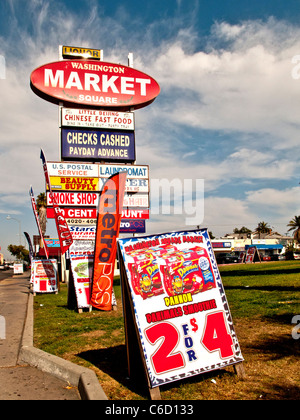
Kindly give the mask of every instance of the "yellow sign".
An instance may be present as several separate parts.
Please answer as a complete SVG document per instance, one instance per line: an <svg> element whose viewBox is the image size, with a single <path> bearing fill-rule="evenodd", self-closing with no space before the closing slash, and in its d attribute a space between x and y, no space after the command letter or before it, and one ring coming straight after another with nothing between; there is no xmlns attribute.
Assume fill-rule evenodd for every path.
<svg viewBox="0 0 300 420"><path fill-rule="evenodd" d="M53 190L70 191L99 191L99 178L91 177L69 177L52 176L50 179L51 186Z"/></svg>
<svg viewBox="0 0 300 420"><path fill-rule="evenodd" d="M103 50L94 49L77 47L65 46L62 47L62 52L63 58L79 58L88 59L103 60Z"/></svg>

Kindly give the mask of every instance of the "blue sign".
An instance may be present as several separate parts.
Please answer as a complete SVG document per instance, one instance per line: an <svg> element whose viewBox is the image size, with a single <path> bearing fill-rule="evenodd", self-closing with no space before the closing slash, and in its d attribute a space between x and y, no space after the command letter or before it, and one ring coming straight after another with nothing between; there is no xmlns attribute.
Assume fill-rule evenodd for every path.
<svg viewBox="0 0 300 420"><path fill-rule="evenodd" d="M78 130L66 128L61 128L61 155L62 159L75 160L115 162L135 162L135 142L134 131L102 131L96 130L92 131L88 130Z"/></svg>
<svg viewBox="0 0 300 420"><path fill-rule="evenodd" d="M121 220L120 231L120 233L145 233L146 231L145 220L141 219L124 219L126 220Z"/></svg>

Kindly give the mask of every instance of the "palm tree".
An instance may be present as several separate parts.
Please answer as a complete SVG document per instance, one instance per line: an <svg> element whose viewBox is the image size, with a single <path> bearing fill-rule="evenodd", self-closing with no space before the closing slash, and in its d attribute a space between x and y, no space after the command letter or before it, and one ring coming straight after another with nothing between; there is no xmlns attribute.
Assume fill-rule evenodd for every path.
<svg viewBox="0 0 300 420"><path fill-rule="evenodd" d="M36 204L39 216L39 220L43 236L45 235L46 231L47 218L47 214L46 210L47 204L46 194L44 193L40 193L37 197Z"/></svg>
<svg viewBox="0 0 300 420"><path fill-rule="evenodd" d="M259 222L257 227L254 232L259 234L259 235L259 239L261 237L260 235L263 234L270 234L272 230L268 224L268 223L265 222L264 221L260 222Z"/></svg>
<svg viewBox="0 0 300 420"><path fill-rule="evenodd" d="M290 227L288 230L289 231L294 231L294 238L299 244L300 242L300 216L296 216L286 225Z"/></svg>

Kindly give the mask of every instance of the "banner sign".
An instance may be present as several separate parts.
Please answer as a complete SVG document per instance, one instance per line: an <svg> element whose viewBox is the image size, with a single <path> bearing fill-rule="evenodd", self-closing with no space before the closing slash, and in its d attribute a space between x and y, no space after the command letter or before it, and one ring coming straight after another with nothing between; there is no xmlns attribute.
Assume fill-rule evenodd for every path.
<svg viewBox="0 0 300 420"><path fill-rule="evenodd" d="M52 190L56 190L77 191L99 191L99 178L93 177L58 177L50 176L50 181Z"/></svg>
<svg viewBox="0 0 300 420"><path fill-rule="evenodd" d="M144 210L138 209L136 210L132 209L128 209L126 210L122 210L122 220L131 219L149 219L149 210L147 209L148 210L142 209Z"/></svg>
<svg viewBox="0 0 300 420"><path fill-rule="evenodd" d="M49 176L53 176L82 177L88 177L92 178L95 177L99 177L99 165L95 164L67 162L47 162L47 168Z"/></svg>
<svg viewBox="0 0 300 420"><path fill-rule="evenodd" d="M96 308L107 311L112 309L113 283L115 260L116 260L117 240L119 233L123 200L126 180L126 172L121 172L110 177L107 181L100 196L99 205L95 245L94 264L92 286L91 305Z"/></svg>
<svg viewBox="0 0 300 420"><path fill-rule="evenodd" d="M76 177L88 177L92 178L94 177L107 178L119 172L126 171L127 173L127 179L149 179L149 166L133 165L107 164L88 163L70 162L47 162L47 167L49 176Z"/></svg>
<svg viewBox="0 0 300 420"><path fill-rule="evenodd" d="M116 165L118 164L112 165L114 164L108 165L100 164L99 167L99 177L109 177L114 174L118 172L125 171L127 172L127 179L137 178L140 179L148 179L149 177L149 166L131 165Z"/></svg>
<svg viewBox="0 0 300 420"><path fill-rule="evenodd" d="M136 193L138 192L143 193L149 193L149 180L147 179L142 179L128 178L127 180L126 178L125 192L129 192ZM102 190L104 184L107 178L99 178L99 189Z"/></svg>
<svg viewBox="0 0 300 420"><path fill-rule="evenodd" d="M87 208L81 207L73 208L61 207L61 213L66 219L87 219L85 220L93 219L97 219L97 208ZM122 219L149 219L149 209L127 209L122 211ZM52 207L47 207L47 218L54 218L54 211ZM82 222L84 225L84 220ZM86 223L89 224L91 223Z"/></svg>
<svg viewBox="0 0 300 420"><path fill-rule="evenodd" d="M106 182L107 178L85 177L65 177L51 176L50 181L52 190L57 191L101 191L105 182ZM133 179L126 179L125 192L149 192L149 179Z"/></svg>
<svg viewBox="0 0 300 420"><path fill-rule="evenodd" d="M63 60L43 65L33 71L30 78L30 84L33 92L44 99L57 104L61 102L68 106L75 104L91 106L100 108L104 107L122 110L137 109L148 105L153 102L160 92L160 88L157 82L150 76L133 68L117 64L104 62L96 63L92 60Z"/></svg>
<svg viewBox="0 0 300 420"><path fill-rule="evenodd" d="M131 112L126 113L114 111L107 111L95 109L80 109L62 108L61 119L61 127L72 127L95 128L100 128L122 130L134 130L134 114Z"/></svg>
<svg viewBox="0 0 300 420"><path fill-rule="evenodd" d="M117 131L92 131L63 128L61 130L61 155L62 159L74 159L78 160L83 159L90 161L99 160L129 162L135 162L135 143L134 132L129 131L125 132Z"/></svg>
<svg viewBox="0 0 300 420"><path fill-rule="evenodd" d="M183 231L143 237L118 238L122 286L129 292L129 300L144 361L151 388L241 362L243 359L233 324L224 289L207 229L203 229L196 231Z"/></svg>
<svg viewBox="0 0 300 420"><path fill-rule="evenodd" d="M131 220L130 219L123 221L122 219L120 227L120 233L145 233L146 229L146 227L145 220Z"/></svg>
<svg viewBox="0 0 300 420"><path fill-rule="evenodd" d="M93 192L94 193L64 192L53 192L53 196L57 204L63 206L89 206L96 207L98 203L99 193ZM52 206L53 204L50 196L47 191L47 206Z"/></svg>
<svg viewBox="0 0 300 420"><path fill-rule="evenodd" d="M90 290L92 274L93 266L93 256L83 255L78 256L74 256L70 254L70 258L72 274L73 278L75 291L77 302L78 309L89 308L90 302Z"/></svg>
<svg viewBox="0 0 300 420"><path fill-rule="evenodd" d="M33 281L33 293L50 293L58 291L57 270L57 261L54 259L46 260L33 260L32 263L33 267L32 271Z"/></svg>
<svg viewBox="0 0 300 420"><path fill-rule="evenodd" d="M58 206L72 206L95 207L98 205L99 197L99 193L94 192L92 193L82 192L84 193L76 192L53 192L53 196ZM140 194L138 193L131 196L127 195L124 198L123 206L131 208L149 208L149 198L148 194ZM47 192L47 206L52 206L53 204L49 192Z"/></svg>
<svg viewBox="0 0 300 420"><path fill-rule="evenodd" d="M97 217L97 209L95 208L82 208L84 207L71 208L63 207L62 209L61 207L61 212L64 216L66 219L71 218L89 219L93 219ZM54 211L52 207L48 207L47 210L47 218L52 219L50 218L54 218Z"/></svg>

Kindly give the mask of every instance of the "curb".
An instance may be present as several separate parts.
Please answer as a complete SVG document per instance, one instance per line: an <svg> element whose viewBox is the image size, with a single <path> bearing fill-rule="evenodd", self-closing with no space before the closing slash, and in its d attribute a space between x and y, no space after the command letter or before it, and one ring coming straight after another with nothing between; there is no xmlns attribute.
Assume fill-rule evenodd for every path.
<svg viewBox="0 0 300 420"><path fill-rule="evenodd" d="M50 374L60 379L68 382L73 386L77 387L82 400L108 400L108 399L99 382L96 375L92 370L85 368L36 348L33 345L33 296L29 291L28 298L27 310L18 360L19 364L25 363L37 368L42 371Z"/></svg>

